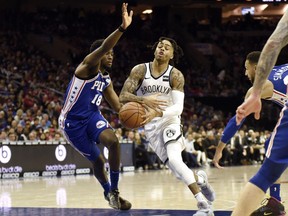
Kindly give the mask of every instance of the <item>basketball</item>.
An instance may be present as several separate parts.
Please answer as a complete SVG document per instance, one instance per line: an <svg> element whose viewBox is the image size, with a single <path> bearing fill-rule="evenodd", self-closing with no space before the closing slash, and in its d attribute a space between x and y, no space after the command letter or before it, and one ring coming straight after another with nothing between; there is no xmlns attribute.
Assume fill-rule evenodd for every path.
<svg viewBox="0 0 288 216"><path fill-rule="evenodd" d="M145 119L140 116L144 115L146 113L144 108L140 103L134 102L128 102L122 106L119 112L119 118L121 123L125 128L129 129L133 129L137 128L141 126L141 124Z"/></svg>

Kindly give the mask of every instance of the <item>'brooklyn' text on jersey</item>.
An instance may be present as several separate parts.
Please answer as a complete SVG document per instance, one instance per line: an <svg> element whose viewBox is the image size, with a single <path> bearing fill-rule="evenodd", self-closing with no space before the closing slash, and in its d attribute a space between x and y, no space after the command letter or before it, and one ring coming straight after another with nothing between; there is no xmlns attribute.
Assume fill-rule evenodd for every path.
<svg viewBox="0 0 288 216"><path fill-rule="evenodd" d="M141 87L141 91L143 95L151 93L156 93L169 94L171 90L171 88L160 85L148 85L150 86L145 86Z"/></svg>

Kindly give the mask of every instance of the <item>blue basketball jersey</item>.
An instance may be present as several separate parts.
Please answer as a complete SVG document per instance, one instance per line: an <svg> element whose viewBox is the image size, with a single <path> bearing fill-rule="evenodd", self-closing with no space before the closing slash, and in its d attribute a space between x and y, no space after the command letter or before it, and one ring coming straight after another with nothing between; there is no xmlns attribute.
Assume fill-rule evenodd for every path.
<svg viewBox="0 0 288 216"><path fill-rule="evenodd" d="M273 93L272 97L267 99L268 100L270 100L274 102L282 107L284 106L284 104L288 102L287 88L288 80L288 64L284 64L284 65L275 66L270 73L268 80L272 82L273 86L274 86Z"/></svg>
<svg viewBox="0 0 288 216"><path fill-rule="evenodd" d="M288 63L283 65L275 66L272 70L268 78L272 82L274 86L273 95L269 100L271 100L281 106L284 107L280 113L280 117L269 139L265 142L266 152L266 157L273 161L277 163L288 163L288 159L287 155L288 149L287 141L288 117L288 112L287 108L288 104L288 95L287 91L288 77Z"/></svg>
<svg viewBox="0 0 288 216"><path fill-rule="evenodd" d="M109 74L103 74L99 72L94 78L87 80L83 80L78 78L74 75L67 88L64 100L64 104L61 113L60 117L63 123L64 119L77 120L81 120L83 121L88 120L91 115L96 113L100 113L99 107L101 103L103 96L103 91L110 85L111 81ZM63 130L65 127L64 125L59 125Z"/></svg>
<svg viewBox="0 0 288 216"><path fill-rule="evenodd" d="M112 83L108 73L104 74L99 72L94 78L87 80L79 79L74 75L67 88L65 95L64 104L58 120L59 126L62 130L63 134L69 143L78 151L89 160L94 161L100 156L100 151L95 142L100 143L99 137L102 132L103 131L111 127L107 120L102 115L99 108L103 97L103 91Z"/></svg>

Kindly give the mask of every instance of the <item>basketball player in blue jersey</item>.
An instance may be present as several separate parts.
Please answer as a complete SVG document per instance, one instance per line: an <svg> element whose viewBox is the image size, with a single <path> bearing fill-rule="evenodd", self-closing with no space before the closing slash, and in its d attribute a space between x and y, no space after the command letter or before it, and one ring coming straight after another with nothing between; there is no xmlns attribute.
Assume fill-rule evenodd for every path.
<svg viewBox="0 0 288 216"><path fill-rule="evenodd" d="M152 62L139 64L133 68L128 78L125 82L119 97L120 101L124 103L132 101L142 103L146 109L145 119L143 123L146 136L152 148L162 161L165 164L169 167L173 174L183 181L194 195L197 201L198 210L193 216L213 216L214 214L211 208L211 203L215 198L215 194L212 188L208 183L207 176L204 171L200 171L196 174L186 166L182 159L181 153L185 147L182 133L180 116L182 114L184 102L184 84L185 82L183 74L179 70L172 66L173 60L177 61L183 54L182 50L172 38L161 37L153 46L154 54L154 59Z"/></svg>
<svg viewBox="0 0 288 216"><path fill-rule="evenodd" d="M104 198L108 201L110 206L115 209L126 210L131 209L131 203L119 196L118 186L120 163L120 144L114 132L109 123L101 114L99 109L103 96L115 111L118 112L121 106L117 95L114 90L109 74L103 70L105 66L111 67L113 56L113 48L116 44L126 29L132 22L133 11L127 12L127 3L122 3L122 25L112 33L99 45L99 41L96 41L91 45L90 52L79 65L76 69L74 75L67 88L63 107L59 119L59 126L62 130L66 138L72 146L92 163L94 175L100 183L104 190ZM96 143L101 143L109 149L109 156L108 160L110 168L110 184L107 177L104 165L105 161Z"/></svg>
<svg viewBox="0 0 288 216"><path fill-rule="evenodd" d="M288 164L288 116L288 102L286 102L281 112L277 123L272 133L268 142L268 147L266 153L266 159L259 170L250 180L245 186L241 194L234 210L231 216L249 216L257 207L259 203L263 198L267 189L279 178L286 169ZM252 91L248 98L236 109L236 120L238 126L249 114L254 113L254 118L259 120L261 108L261 95L267 79L275 64L281 49L288 44L288 9L286 11L280 20L276 28L267 41L262 51L257 65L255 78ZM288 82L288 78L281 75L282 81L287 86ZM266 213L263 215L285 215L285 211L278 214L272 214ZM286 89L286 94L288 93Z"/></svg>
<svg viewBox="0 0 288 216"><path fill-rule="evenodd" d="M288 63L283 65L275 66L270 73L268 78L265 83L261 95L261 99L270 100L282 107L288 100L288 95L286 95L287 87L284 82L284 78L288 79ZM222 152L225 147L227 142L232 138L243 123L245 119L238 126L236 123L236 115L232 118L231 118L224 130L221 138L216 150L213 160L214 165L218 168L223 168L219 165L219 161L222 156ZM271 197L268 201L266 206L261 207L256 211L254 212L253 216L260 215L266 212L284 211L284 206L278 201L281 201L280 192L280 181L278 181L270 187L270 195ZM261 52L255 51L248 54L246 58L245 65L245 74L253 84L257 65ZM246 98L250 95L253 88L251 87L247 92L245 98ZM269 139L265 143L265 147L267 151Z"/></svg>

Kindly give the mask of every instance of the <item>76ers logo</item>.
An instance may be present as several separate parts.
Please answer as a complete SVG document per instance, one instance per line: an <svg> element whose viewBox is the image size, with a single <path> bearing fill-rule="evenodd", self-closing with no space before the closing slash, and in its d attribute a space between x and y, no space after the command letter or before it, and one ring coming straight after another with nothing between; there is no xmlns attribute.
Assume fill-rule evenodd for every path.
<svg viewBox="0 0 288 216"><path fill-rule="evenodd" d="M102 127L106 126L106 122L102 120L101 120L97 122L96 125L97 129L104 128Z"/></svg>
<svg viewBox="0 0 288 216"><path fill-rule="evenodd" d="M166 136L169 138L173 137L175 135L176 131L171 129L170 129L166 131Z"/></svg>

